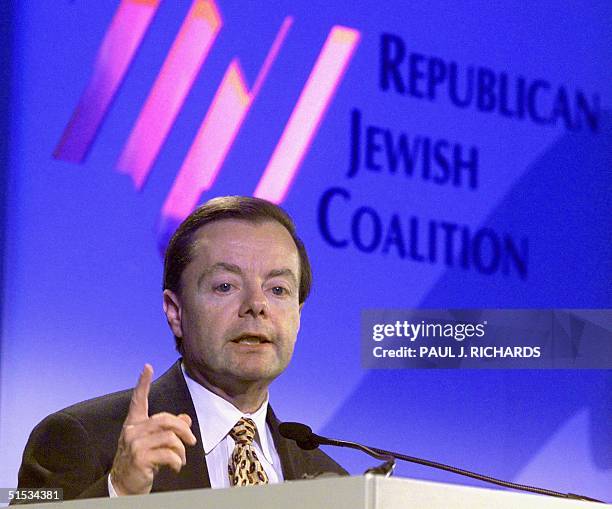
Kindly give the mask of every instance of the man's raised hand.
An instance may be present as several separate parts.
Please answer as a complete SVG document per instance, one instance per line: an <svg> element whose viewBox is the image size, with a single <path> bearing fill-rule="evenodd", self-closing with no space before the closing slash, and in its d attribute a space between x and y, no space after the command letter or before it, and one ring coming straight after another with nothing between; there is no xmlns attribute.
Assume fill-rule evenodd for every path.
<svg viewBox="0 0 612 509"><path fill-rule="evenodd" d="M193 420L186 414L175 415L165 412L159 413L152 416L148 416L148 397L153 375L153 368L146 363L134 389L127 416L124 422L111 472L111 482L118 495L145 494L151 491L154 477L160 467L167 466L178 472L186 463L185 445L195 446L196 440L190 428Z"/></svg>

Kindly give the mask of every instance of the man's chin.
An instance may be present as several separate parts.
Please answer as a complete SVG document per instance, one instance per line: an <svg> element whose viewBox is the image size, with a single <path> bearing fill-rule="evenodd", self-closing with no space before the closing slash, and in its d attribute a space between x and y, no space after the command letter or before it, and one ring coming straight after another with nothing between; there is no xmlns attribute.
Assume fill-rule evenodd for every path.
<svg viewBox="0 0 612 509"><path fill-rule="evenodd" d="M243 383L270 383L282 373L286 366L281 366L276 359L273 363L270 359L249 359L249 362L240 362L231 367L230 371L234 377L236 379Z"/></svg>
<svg viewBox="0 0 612 509"><path fill-rule="evenodd" d="M254 367L242 368L234 371L233 373L236 379L244 383L270 383L281 374L282 370L277 369L273 369L269 366L263 366L261 367Z"/></svg>

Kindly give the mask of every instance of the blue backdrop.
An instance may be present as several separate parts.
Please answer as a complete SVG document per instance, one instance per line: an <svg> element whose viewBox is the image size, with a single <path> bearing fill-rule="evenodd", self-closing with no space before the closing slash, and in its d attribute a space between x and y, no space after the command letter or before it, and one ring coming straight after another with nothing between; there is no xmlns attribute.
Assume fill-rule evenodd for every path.
<svg viewBox="0 0 612 509"><path fill-rule="evenodd" d="M611 188L612 158L611 108L612 6L609 2L458 2L387 2L375 8L368 2L210 1L107 1L16 2L2 11L4 61L2 119L10 141L3 163L2 279L0 392L0 486L14 486L23 446L32 427L48 413L87 398L132 386L146 361L160 374L177 358L161 307L161 260L159 250L194 188L200 202L217 195L240 194L273 197L293 215L312 258L315 283L303 312L297 350L290 368L272 387L272 401L281 419L309 422L316 431L480 471L501 478L612 500L612 377L609 371L364 370L360 365L360 310L367 308L451 307L466 308L612 308ZM397 475L471 484L470 480L402 464ZM372 463L352 452L330 451L355 475ZM188 163L199 139L205 156ZM123 155L131 135L136 140L131 158ZM213 157L209 143L226 151ZM171 201L173 185L184 193ZM146 102L156 83L158 95ZM149 160L144 148L158 150Z"/></svg>

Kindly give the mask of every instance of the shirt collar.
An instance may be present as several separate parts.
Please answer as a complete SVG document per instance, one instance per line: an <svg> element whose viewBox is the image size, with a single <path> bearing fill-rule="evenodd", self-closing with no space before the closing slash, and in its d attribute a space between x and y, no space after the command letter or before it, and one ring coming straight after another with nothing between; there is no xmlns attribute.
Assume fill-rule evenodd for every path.
<svg viewBox="0 0 612 509"><path fill-rule="evenodd" d="M251 418L255 423L258 431L256 438L260 445L263 453L268 462L273 463L273 459L270 450L270 443L266 425L266 418L269 399L269 394L258 410L251 414L244 413L229 402L206 388L191 378L187 373L182 362L181 369L194 405L200 428L203 448L206 455L225 439L235 424L243 417Z"/></svg>

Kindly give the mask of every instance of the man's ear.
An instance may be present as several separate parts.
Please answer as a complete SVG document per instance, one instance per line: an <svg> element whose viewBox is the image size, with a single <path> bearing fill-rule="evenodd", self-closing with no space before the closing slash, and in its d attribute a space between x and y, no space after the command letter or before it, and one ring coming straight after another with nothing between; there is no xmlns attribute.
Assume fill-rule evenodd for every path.
<svg viewBox="0 0 612 509"><path fill-rule="evenodd" d="M298 322L296 334L296 336L299 332L301 325L301 315L302 309L304 305L304 303L303 301L300 305L299 303L298 314Z"/></svg>
<svg viewBox="0 0 612 509"><path fill-rule="evenodd" d="M182 310L179 297L172 291L168 289L163 291L163 309L170 327L175 337L182 338L183 334L182 329Z"/></svg>

